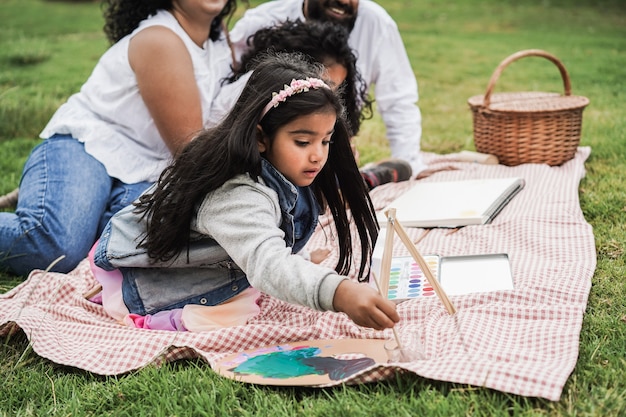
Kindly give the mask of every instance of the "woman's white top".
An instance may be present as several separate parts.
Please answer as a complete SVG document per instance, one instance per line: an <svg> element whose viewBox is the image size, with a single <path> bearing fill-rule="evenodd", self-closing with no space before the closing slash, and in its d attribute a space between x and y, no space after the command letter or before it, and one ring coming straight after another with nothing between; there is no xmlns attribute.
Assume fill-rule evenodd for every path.
<svg viewBox="0 0 626 417"><path fill-rule="evenodd" d="M233 82L222 86L221 87L213 101L211 111L208 119L206 123L207 127L213 127L220 123L228 114L235 104L253 72L249 71ZM268 97L267 101L271 101L271 97Z"/></svg>
<svg viewBox="0 0 626 417"><path fill-rule="evenodd" d="M225 40L214 42L208 39L201 48L193 42L171 13L163 10L141 22L137 29L117 42L103 54L91 75L79 92L73 95L58 109L39 136L45 139L55 134L70 134L79 141L84 142L86 151L104 165L109 175L127 183L146 181L154 182L171 160L172 155L162 138L140 94L135 75L129 63L128 50L130 39L145 28L158 25L169 28L182 39L192 59L195 77L200 92L203 122L207 123L212 101L219 89L220 80L227 75L231 59L230 51Z"/></svg>

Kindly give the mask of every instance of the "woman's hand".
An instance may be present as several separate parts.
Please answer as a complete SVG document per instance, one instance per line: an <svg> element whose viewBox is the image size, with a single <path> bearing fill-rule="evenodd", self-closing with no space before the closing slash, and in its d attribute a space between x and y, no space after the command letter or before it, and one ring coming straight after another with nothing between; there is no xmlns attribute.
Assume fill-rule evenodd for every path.
<svg viewBox="0 0 626 417"><path fill-rule="evenodd" d="M391 301L385 299L375 290L367 284L363 283L359 283L349 280L344 280L338 286L334 296L333 303L335 310L346 313L357 325L380 330L393 327L400 319L396 309L396 305Z"/></svg>

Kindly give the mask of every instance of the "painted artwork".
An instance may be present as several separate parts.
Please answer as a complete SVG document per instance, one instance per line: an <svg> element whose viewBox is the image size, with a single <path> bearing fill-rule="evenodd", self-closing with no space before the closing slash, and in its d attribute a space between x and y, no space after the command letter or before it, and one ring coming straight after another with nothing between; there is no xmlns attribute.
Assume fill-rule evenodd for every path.
<svg viewBox="0 0 626 417"><path fill-rule="evenodd" d="M216 369L222 375L240 381L267 385L304 386L312 386L325 384L334 381L339 381L372 368L381 363L385 363L387 358L384 349L384 340L344 339L337 340L319 340L303 341L254 349L228 356L219 362Z"/></svg>

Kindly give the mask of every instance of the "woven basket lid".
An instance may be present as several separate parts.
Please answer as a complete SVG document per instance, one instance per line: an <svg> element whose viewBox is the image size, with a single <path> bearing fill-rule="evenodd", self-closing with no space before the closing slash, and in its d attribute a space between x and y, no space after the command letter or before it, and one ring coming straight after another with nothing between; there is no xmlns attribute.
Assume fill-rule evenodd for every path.
<svg viewBox="0 0 626 417"><path fill-rule="evenodd" d="M582 108L589 104L589 99L583 96L563 95L558 93L536 92L511 92L507 93L498 93L492 94L488 109L492 111L511 112L520 112L527 113L532 112L561 111L572 110ZM468 98L468 104L474 109L484 108L484 95L478 95Z"/></svg>

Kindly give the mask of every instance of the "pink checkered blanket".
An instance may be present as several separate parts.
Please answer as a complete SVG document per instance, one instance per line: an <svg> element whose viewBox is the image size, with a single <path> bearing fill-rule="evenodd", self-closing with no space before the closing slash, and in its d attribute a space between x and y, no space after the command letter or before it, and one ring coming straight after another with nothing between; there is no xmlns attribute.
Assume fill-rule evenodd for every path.
<svg viewBox="0 0 626 417"><path fill-rule="evenodd" d="M422 253L435 253L442 256L487 253L509 253L516 290L483 293L450 297L458 312L451 317L436 297L403 302L397 306L402 320L397 326L398 333L413 332L421 336L427 360L396 364L379 363L332 384L369 382L384 379L401 370L432 379L486 387L510 393L558 401L563 388L577 361L580 331L596 262L594 236L580 209L578 195L579 182L585 173L584 164L590 153L589 147L580 147L574 158L558 168L532 163L514 167L459 162L448 156L425 154L429 167L436 173L418 181L435 181L518 176L525 179L526 186L489 225L470 226L456 230L405 228ZM258 347L305 340L349 338L372 339L392 338L391 331L374 331L356 326L343 313L319 312L286 303L265 295L259 300L262 311L245 325L200 333L147 330L124 327L109 317L100 306L84 299L83 294L96 284L85 260L70 274L33 272L25 282L0 296L0 335L18 328L24 331L36 353L54 362L105 375L120 374L146 366L184 358L202 357L212 365L227 355ZM409 182L381 186L371 192L376 208L380 210L413 184ZM310 249L333 245L328 218L323 218L322 225L309 244ZM394 255L409 255L400 243L394 247ZM334 266L332 255L328 263Z"/></svg>

